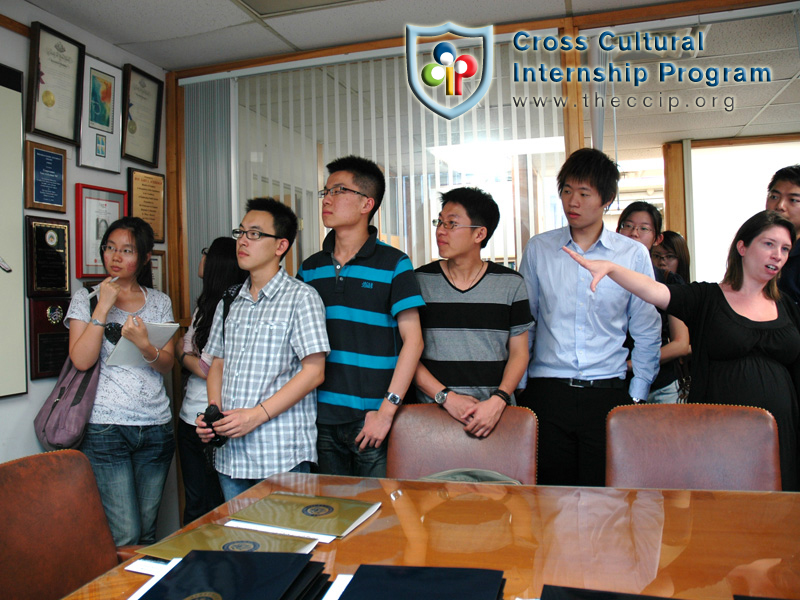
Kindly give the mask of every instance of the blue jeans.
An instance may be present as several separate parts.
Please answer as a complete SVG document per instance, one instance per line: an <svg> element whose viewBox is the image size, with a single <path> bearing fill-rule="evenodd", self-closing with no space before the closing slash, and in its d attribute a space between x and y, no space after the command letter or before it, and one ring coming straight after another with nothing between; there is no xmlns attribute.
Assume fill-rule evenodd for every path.
<svg viewBox="0 0 800 600"><path fill-rule="evenodd" d="M650 404L675 404L679 402L680 385L679 381L676 380L660 389L650 391L647 401Z"/></svg>
<svg viewBox="0 0 800 600"><path fill-rule="evenodd" d="M223 473L218 473L219 482L226 502L229 501L250 488L264 480L265 479L235 479ZM308 461L303 461L289 471L297 473L311 473L312 463Z"/></svg>
<svg viewBox="0 0 800 600"><path fill-rule="evenodd" d="M126 426L110 424L89 424L80 449L90 461L98 486L102 502L116 546L131 544L151 544L155 542L156 521L167 476L174 452L174 442L172 424L148 426Z"/></svg>
<svg viewBox="0 0 800 600"><path fill-rule="evenodd" d="M319 470L321 474L343 475L365 477L386 477L386 450L388 435L379 448L369 447L361 451L354 441L364 426L364 420L351 423L332 425L317 423L318 433L317 443Z"/></svg>

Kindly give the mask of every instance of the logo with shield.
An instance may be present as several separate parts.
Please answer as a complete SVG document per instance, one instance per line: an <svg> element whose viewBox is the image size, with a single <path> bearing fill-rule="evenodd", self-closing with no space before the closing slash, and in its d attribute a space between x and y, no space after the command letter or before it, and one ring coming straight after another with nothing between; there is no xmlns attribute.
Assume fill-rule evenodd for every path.
<svg viewBox="0 0 800 600"><path fill-rule="evenodd" d="M478 28L467 28L451 23L446 23L438 26L428 27L406 25L406 56L408 80L413 93L427 108L444 118L451 120L461 116L478 104L491 86L493 73L493 26ZM420 67L418 63L417 44L419 38L440 36L450 34L466 38L474 38L482 42L482 59L480 63L480 74L478 60L470 54L458 55L454 43L444 41L436 44L431 54L433 60ZM438 102L426 92L426 88L438 88L442 85L451 106L446 106ZM477 81L479 76L480 82L473 92L464 97L464 80ZM452 101L460 100L458 104L452 105Z"/></svg>

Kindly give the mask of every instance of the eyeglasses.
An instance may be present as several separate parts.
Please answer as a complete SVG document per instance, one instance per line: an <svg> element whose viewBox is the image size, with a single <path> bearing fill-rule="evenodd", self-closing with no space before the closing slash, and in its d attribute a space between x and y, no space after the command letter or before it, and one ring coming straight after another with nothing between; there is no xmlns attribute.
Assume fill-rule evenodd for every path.
<svg viewBox="0 0 800 600"><path fill-rule="evenodd" d="M620 226L620 231L632 232L637 231L643 234L653 233L653 228L647 225L640 225L638 226L628 221L625 221Z"/></svg>
<svg viewBox="0 0 800 600"><path fill-rule="evenodd" d="M203 256L207 256L208 252L208 247L206 247L201 250L202 257Z"/></svg>
<svg viewBox="0 0 800 600"><path fill-rule="evenodd" d="M237 240L244 235L248 240L255 241L259 240L262 238L267 237L275 239L284 239L279 236L272 234L263 232L256 230L248 230L234 229L232 232L232 237Z"/></svg>
<svg viewBox="0 0 800 600"><path fill-rule="evenodd" d="M326 195L330 194L331 198L345 193L352 193L368 198L368 195L353 189L346 187L342 185L337 185L331 188L324 188L318 191L318 196L320 200L324 199Z"/></svg>
<svg viewBox="0 0 800 600"><path fill-rule="evenodd" d="M111 343L115 345L118 343L121 338L122 324L113 322L108 322L104 327L104 335L107 340Z"/></svg>
<svg viewBox="0 0 800 600"><path fill-rule="evenodd" d="M131 257L137 254L136 250L129 248L123 248L119 249L113 246L107 244L101 246L102 252L110 254L114 254L119 253L126 258Z"/></svg>
<svg viewBox="0 0 800 600"><path fill-rule="evenodd" d="M457 228L479 228L484 226L478 225L475 226L471 225L465 225L457 223L453 221L443 221L439 219L432 220L432 225L436 228L443 227L448 230L451 230Z"/></svg>
<svg viewBox="0 0 800 600"><path fill-rule="evenodd" d="M672 254L666 254L652 253L652 258L655 260L665 260L669 261L673 260L677 260L677 256Z"/></svg>

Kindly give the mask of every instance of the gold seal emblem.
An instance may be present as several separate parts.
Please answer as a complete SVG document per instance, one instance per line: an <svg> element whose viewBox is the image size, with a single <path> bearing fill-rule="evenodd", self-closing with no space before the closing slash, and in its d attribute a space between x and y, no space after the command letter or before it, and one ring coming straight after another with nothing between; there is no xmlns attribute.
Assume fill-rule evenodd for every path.
<svg viewBox="0 0 800 600"><path fill-rule="evenodd" d="M42 95L42 102L48 107L54 106L56 99L54 93L49 90L45 90Z"/></svg>
<svg viewBox="0 0 800 600"><path fill-rule="evenodd" d="M129 120L128 125L128 129L129 133L134 134L136 133L137 129L137 125L135 121L131 120Z"/></svg>
<svg viewBox="0 0 800 600"><path fill-rule="evenodd" d="M223 600L223 597L219 594L215 592L211 591L206 591L193 594L185 598L184 600Z"/></svg>

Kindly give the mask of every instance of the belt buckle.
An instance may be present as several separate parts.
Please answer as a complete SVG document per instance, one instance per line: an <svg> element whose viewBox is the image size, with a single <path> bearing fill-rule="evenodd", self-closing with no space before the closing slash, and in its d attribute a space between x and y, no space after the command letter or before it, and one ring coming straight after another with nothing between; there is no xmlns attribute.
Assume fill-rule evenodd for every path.
<svg viewBox="0 0 800 600"><path fill-rule="evenodd" d="M569 378L569 386L572 387L578 388L582 388L591 387L586 385L585 386L586 380L582 380L573 378Z"/></svg>

